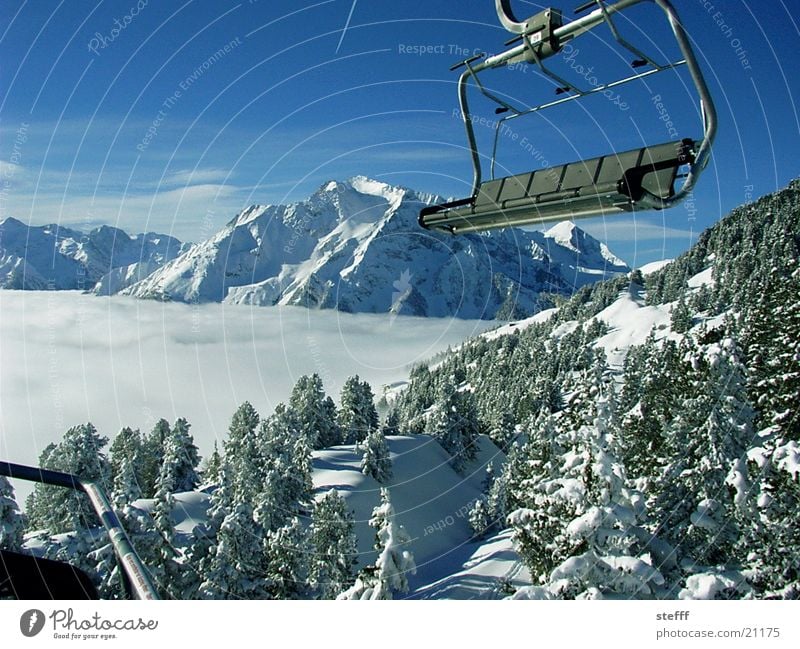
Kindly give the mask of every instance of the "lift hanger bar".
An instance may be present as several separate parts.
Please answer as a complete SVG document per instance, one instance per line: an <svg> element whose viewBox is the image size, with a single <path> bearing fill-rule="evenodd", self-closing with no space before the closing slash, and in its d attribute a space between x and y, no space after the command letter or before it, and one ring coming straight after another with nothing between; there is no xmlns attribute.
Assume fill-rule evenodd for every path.
<svg viewBox="0 0 800 649"><path fill-rule="evenodd" d="M688 197L708 162L717 127L717 116L711 96L683 25L669 0L594 0L579 7L577 13L596 7L596 9L564 25L561 11L549 7L524 21L517 20L511 7L511 0L494 0L501 25L516 36L509 43L522 42L498 55L468 59L454 67L465 67L458 82L459 102L473 165L472 193L469 198L423 209L420 215L420 225L455 233L539 222L617 213L637 209L665 209L675 206ZM630 151L494 180L494 172L500 128L505 121L578 99L685 65L698 95L703 128L703 139L653 145ZM584 90L551 71L543 62L560 51L565 44L603 23L607 23L615 41L634 55L633 68L650 68L633 75ZM624 39L614 23L615 15L643 2L651 2L664 12L682 56L679 61L660 63ZM487 70L518 63L534 64L555 84L557 94L570 94L540 105L519 108L489 92L480 80L480 75ZM508 114L497 121L491 162L492 180L482 182L482 170L468 98L469 80L473 80L479 92L498 105L496 115ZM683 182L676 192L675 185L677 180Z"/></svg>
<svg viewBox="0 0 800 649"><path fill-rule="evenodd" d="M57 486L84 492L88 497L94 509L108 533L114 551L136 599L153 600L160 599L148 571L141 561L108 499L100 486L95 482L82 479L74 475L0 461L0 475L12 478Z"/></svg>

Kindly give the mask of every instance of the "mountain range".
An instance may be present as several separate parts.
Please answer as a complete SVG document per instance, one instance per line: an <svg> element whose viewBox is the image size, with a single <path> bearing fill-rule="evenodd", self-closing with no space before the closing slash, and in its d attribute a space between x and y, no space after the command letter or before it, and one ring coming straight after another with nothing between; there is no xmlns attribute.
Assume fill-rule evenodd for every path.
<svg viewBox="0 0 800 649"><path fill-rule="evenodd" d="M584 285L625 273L631 270L604 245L570 222L561 223L543 233L511 229L455 237L423 230L416 223L420 208L443 199L359 176L344 182L327 182L307 200L289 205L255 205L245 209L209 239L189 246L164 235L129 236L115 228L102 227L86 235L54 226L34 228L8 218L0 227L0 287L42 289L49 279L58 288L87 288L99 294L121 294L141 298L197 303L218 302L256 306L288 305L362 312L479 319L520 318L552 305L553 295L569 295ZM74 279L79 267L85 268L86 286L78 287Z"/></svg>
<svg viewBox="0 0 800 649"><path fill-rule="evenodd" d="M0 288L24 290L94 290L99 293L114 293L119 287L118 277L143 277L181 253L184 245L175 238L162 234L148 233L131 236L120 229L105 225L86 233L58 225L30 226L10 216L0 223Z"/></svg>

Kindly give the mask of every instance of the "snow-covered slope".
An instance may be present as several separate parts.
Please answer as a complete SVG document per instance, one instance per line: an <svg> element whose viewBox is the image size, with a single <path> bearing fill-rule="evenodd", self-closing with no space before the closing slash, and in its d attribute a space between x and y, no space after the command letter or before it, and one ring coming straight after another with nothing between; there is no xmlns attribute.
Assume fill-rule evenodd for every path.
<svg viewBox="0 0 800 649"><path fill-rule="evenodd" d="M594 346L605 350L610 366L621 370L626 353L631 347L644 344L651 332L655 332L655 339L670 337L675 340L680 340L681 334L674 333L671 328L672 311L676 306L675 302L653 305L647 305L644 289L632 285L629 289L621 292L616 300L584 324L584 328L588 328L593 320L599 320L609 327L609 332L598 338ZM505 325L483 333L481 337L487 340L493 340L503 336L514 335L533 324L546 321L557 313L558 309L549 309L530 318ZM687 286L694 291L713 282L713 265L687 280ZM557 338L573 331L582 325L576 320L570 320L554 328L552 335ZM695 326L715 327L724 319L718 316L714 318L695 318Z"/></svg>
<svg viewBox="0 0 800 649"><path fill-rule="evenodd" d="M344 183L332 181L324 185L306 201L291 205L253 206L244 211L211 238L196 245L143 280L121 292L141 298L169 299L187 302L222 302L253 305L298 305L313 308L336 308L343 311L471 318L521 317L541 310L541 293L569 294L582 285L628 271L628 267L604 246L571 223L561 223L546 233L505 230L489 234L452 237L419 229L416 218L421 207L439 198L357 176Z"/></svg>
<svg viewBox="0 0 800 649"><path fill-rule="evenodd" d="M665 259L661 260L642 265L639 269L643 276L647 276L656 272L660 270L668 265L674 261L673 259Z"/></svg>
<svg viewBox="0 0 800 649"><path fill-rule="evenodd" d="M471 505L480 497L487 463L499 468L505 460L504 454L485 436L480 437L478 456L461 476L450 467L450 455L430 435L396 436L387 438L393 465L393 476L385 486L360 472L361 453L352 446L340 446L313 452L313 481L317 498L334 488L346 501L354 516L359 555L356 570L375 562L375 529L368 525L374 508L379 505L381 485L389 488L397 519L412 537L407 549L413 553L417 567L416 575L409 575L410 597L439 598L451 597L490 598L496 594L500 577L518 567L518 561L506 533L482 543L474 540L467 517ZM208 497L204 492L176 494L172 520L178 533L177 543L182 546L189 542L193 528L206 520ZM153 500L141 500L134 504L147 512L152 509ZM469 574L481 574L481 579L468 587ZM458 594L453 588L454 581L459 583Z"/></svg>
<svg viewBox="0 0 800 649"><path fill-rule="evenodd" d="M102 226L86 233L55 225L29 226L14 218L7 218L0 225L0 288L36 290L88 290L107 275L122 267L141 266L139 273L130 270L104 283L107 294L109 285L119 289L126 276L134 276L138 279L179 254L182 249L179 241L169 236L151 233L131 236L121 230L108 226Z"/></svg>
<svg viewBox="0 0 800 649"><path fill-rule="evenodd" d="M429 435L388 437L388 442L393 463L393 475L388 485L398 520L412 537L409 547L415 558L417 574L408 578L412 589L437 581L459 570L477 548L467 518L470 507L481 495L486 465L491 462L498 468L506 457L487 437L480 437L478 456L463 475L456 473L449 464L450 455ZM335 488L354 512L359 554L359 566L364 567L374 561L375 529L367 525L373 510L380 502L380 484L360 472L361 454L355 452L351 445L314 452L314 485L319 495Z"/></svg>

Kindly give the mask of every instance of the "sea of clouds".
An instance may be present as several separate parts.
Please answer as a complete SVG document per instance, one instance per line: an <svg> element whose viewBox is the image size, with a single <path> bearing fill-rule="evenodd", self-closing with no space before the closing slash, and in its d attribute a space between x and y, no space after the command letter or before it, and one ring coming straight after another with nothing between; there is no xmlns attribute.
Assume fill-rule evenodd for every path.
<svg viewBox="0 0 800 649"><path fill-rule="evenodd" d="M316 311L293 307L258 307L164 303L119 297L101 298L74 292L34 292L0 291L0 459L33 464L46 444L59 441L67 428L90 420L102 434L112 439L123 425L148 431L158 418L186 417L203 456L225 436L232 413L246 399L263 415L271 413L277 403L288 400L293 385L300 375L317 372L323 379L326 390L337 402L342 383L354 373L369 381L378 397L384 386L405 378L411 366L492 326L489 322Z"/></svg>

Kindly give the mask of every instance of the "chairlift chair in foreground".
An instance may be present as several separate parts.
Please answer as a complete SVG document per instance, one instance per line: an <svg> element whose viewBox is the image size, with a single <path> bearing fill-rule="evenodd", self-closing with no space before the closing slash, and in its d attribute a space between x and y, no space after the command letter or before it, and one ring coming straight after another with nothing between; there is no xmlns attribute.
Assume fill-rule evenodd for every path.
<svg viewBox="0 0 800 649"><path fill-rule="evenodd" d="M586 14L565 24L560 9L546 9L524 21L515 19L509 0L495 0L498 16L503 26L515 35L506 45L514 45L511 49L488 58L483 54L469 58L452 67L452 71L464 67L458 83L459 100L474 169L472 192L469 198L423 208L418 221L423 227L456 234L495 228L616 214L639 210L671 208L687 198L708 162L716 129L715 108L689 39L675 10L668 0L619 0L613 3L602 0L592 0L577 8L575 14ZM703 125L703 139L672 141L503 178L493 178L498 139L505 122L596 94L641 79L686 65L698 96ZM607 25L615 41L634 56L632 66L636 72L627 77L587 89L567 81L546 66L544 61L561 51L563 46L601 25ZM664 12L681 53L682 59L661 64L622 37L614 21L623 11L644 2L652 2ZM482 83L481 76L485 71L518 64L533 64L555 84L558 97L547 103L526 107L516 106L492 93ZM495 112L502 116L496 124L491 164L492 179L482 180L481 161L468 102L468 87L471 80L481 93L499 106ZM683 181L678 190L674 187L680 177Z"/></svg>
<svg viewBox="0 0 800 649"><path fill-rule="evenodd" d="M119 566L124 577L123 582L130 598L148 600L158 599L158 595L148 571L137 554L105 493L97 483L69 474L0 461L0 476L30 481L72 489L85 493L107 532ZM0 550L0 597L10 597L16 599L97 599L97 592L89 577L82 571L66 563L39 558L32 555Z"/></svg>

